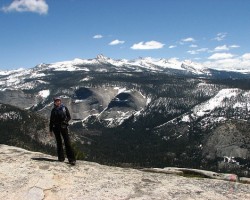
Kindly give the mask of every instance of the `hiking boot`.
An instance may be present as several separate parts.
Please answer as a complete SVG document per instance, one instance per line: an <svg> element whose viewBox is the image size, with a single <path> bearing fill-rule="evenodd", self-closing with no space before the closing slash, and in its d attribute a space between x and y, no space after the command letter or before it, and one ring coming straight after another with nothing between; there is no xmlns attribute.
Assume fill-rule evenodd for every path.
<svg viewBox="0 0 250 200"><path fill-rule="evenodd" d="M76 161L69 161L69 164L74 165L76 164Z"/></svg>
<svg viewBox="0 0 250 200"><path fill-rule="evenodd" d="M59 162L64 162L65 159L58 159Z"/></svg>

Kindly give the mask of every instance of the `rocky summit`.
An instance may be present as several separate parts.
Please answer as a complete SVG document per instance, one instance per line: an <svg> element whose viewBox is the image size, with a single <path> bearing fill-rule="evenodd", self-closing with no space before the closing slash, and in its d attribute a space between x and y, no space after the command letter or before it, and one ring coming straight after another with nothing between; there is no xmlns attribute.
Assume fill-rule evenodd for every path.
<svg viewBox="0 0 250 200"><path fill-rule="evenodd" d="M153 173L135 169L112 167L84 161L78 161L75 166L71 166L66 162L62 163L57 161L56 157L36 152L28 151L20 148L4 145L0 145L0 176L1 180L0 187L0 199L6 199L49 200L64 199L105 200L121 200L138 199L142 200L153 199L157 200L180 199L218 199L222 200L227 199L250 199L250 185L235 182L193 177L186 177L175 175L159 173Z"/></svg>

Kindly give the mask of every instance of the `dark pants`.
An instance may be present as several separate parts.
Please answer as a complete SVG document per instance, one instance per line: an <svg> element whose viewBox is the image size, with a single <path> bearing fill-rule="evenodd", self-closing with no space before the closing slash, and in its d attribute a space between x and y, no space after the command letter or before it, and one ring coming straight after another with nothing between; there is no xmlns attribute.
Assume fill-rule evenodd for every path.
<svg viewBox="0 0 250 200"><path fill-rule="evenodd" d="M75 157L74 152L71 146L70 137L69 139L68 129L66 128L62 128L59 126L58 128L57 126L53 128L53 130L56 140L57 146L57 150L58 158L61 162L62 161L65 159L63 147L62 140L61 136L62 136L64 141L66 152L67 157L69 162L75 161L76 160Z"/></svg>

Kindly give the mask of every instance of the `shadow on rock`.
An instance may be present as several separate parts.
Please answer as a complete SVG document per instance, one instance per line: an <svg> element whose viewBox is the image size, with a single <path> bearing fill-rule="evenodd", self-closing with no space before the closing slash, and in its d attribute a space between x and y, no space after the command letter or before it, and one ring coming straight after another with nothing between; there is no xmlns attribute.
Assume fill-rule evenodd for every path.
<svg viewBox="0 0 250 200"><path fill-rule="evenodd" d="M32 160L41 161L55 162L60 162L56 159L53 159L41 157L34 157L36 158L31 158Z"/></svg>

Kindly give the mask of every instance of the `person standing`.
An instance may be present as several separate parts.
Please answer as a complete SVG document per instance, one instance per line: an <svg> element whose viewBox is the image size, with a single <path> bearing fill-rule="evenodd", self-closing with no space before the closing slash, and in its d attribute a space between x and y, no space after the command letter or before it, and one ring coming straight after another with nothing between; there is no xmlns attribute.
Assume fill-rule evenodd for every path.
<svg viewBox="0 0 250 200"><path fill-rule="evenodd" d="M62 138L62 136L64 141L66 152L66 153L68 160L71 165L75 165L76 161L75 155L71 145L71 143L68 131L68 122L70 121L71 117L68 108L62 104L61 99L60 97L55 97L54 100L54 107L51 112L50 119L49 127L51 137L54 133L56 139L57 149L58 160L63 163L65 159L63 147Z"/></svg>

